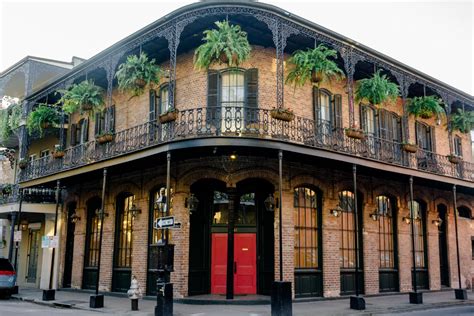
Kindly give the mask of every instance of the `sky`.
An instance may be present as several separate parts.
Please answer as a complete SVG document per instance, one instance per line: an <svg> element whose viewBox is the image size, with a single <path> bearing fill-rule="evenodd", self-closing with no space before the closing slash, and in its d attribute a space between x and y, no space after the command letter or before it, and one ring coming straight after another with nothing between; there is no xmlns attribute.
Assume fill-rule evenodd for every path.
<svg viewBox="0 0 474 316"><path fill-rule="evenodd" d="M474 95L474 0L455 1L443 0L420 0L416 1L402 0L335 0L331 1L313 0L266 0L261 2L269 3L321 25L391 57L469 94ZM27 55L69 61L73 55L88 59L111 45L176 9L185 5L197 1L175 0L124 0L120 1L102 0L0 0L0 72L4 70Z"/></svg>

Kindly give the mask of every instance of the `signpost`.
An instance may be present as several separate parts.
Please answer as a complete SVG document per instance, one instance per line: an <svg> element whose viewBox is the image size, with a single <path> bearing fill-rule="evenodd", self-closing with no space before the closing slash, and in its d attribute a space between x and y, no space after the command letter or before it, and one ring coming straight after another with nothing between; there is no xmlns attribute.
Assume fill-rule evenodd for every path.
<svg viewBox="0 0 474 316"><path fill-rule="evenodd" d="M165 217L161 217L156 219L154 223L154 228L157 229L164 229L168 228L172 229L181 228L181 223L176 222L174 216L167 216Z"/></svg>

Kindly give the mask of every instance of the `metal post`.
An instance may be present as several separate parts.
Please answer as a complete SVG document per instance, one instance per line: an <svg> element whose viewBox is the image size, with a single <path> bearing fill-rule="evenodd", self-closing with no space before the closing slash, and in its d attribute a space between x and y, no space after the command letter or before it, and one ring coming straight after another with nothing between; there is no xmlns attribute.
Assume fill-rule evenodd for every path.
<svg viewBox="0 0 474 316"><path fill-rule="evenodd" d="M170 280L170 272L169 262L175 260L172 258L166 262L158 262L157 291L157 302L154 313L155 316L173 316L173 284L169 282ZM170 212L171 193L170 189L171 173L171 154L168 150L166 158L167 159L166 192L165 209L161 213ZM168 256L173 256L172 246L168 244L169 236L169 230L167 227L162 234L162 242L159 251L161 254L165 253L168 260ZM163 260L162 255L158 259Z"/></svg>
<svg viewBox="0 0 474 316"><path fill-rule="evenodd" d="M19 202L19 207L17 219L17 231L20 231L21 229L20 225L21 223L22 208L23 196L23 190L21 187L19 190L20 199ZM18 241L14 244L16 245L15 254L15 262L14 267L16 272L17 270L18 263L17 265L18 257L18 250L20 245Z"/></svg>
<svg viewBox="0 0 474 316"><path fill-rule="evenodd" d="M422 304L422 293L417 291L417 274L415 254L416 248L415 248L414 225L415 218L414 207L413 181L413 177L411 175L409 179L410 201L409 209L410 215L411 230L412 252L412 256L413 274L412 279L413 277L413 291L409 295L410 303L415 304Z"/></svg>
<svg viewBox="0 0 474 316"><path fill-rule="evenodd" d="M282 164L283 154L282 150L278 150L279 170L279 206L278 204L279 212L279 254L280 272L279 281L274 281L272 286L271 299L271 316L287 316L292 315L292 295L291 282L287 282L283 281L283 253L282 249L283 245L282 238L283 240L282 229L282 209L283 205L282 196L282 186L283 188L282 171L283 167Z"/></svg>
<svg viewBox="0 0 474 316"><path fill-rule="evenodd" d="M355 296L350 296L350 308L357 310L365 310L365 300L359 296L359 235L359 220L358 215L357 182L357 166L354 164L352 168L353 178L354 203L354 232L355 254Z"/></svg>
<svg viewBox="0 0 474 316"><path fill-rule="evenodd" d="M49 286L47 290L43 290L43 301L46 301L55 300L55 289L53 289L53 281L54 269L55 251L55 247L53 247L52 250L50 271ZM56 187L56 191L55 195L56 201L55 218L54 222L53 239L56 235L57 231L57 224L58 214L60 199L60 180L57 180Z"/></svg>
<svg viewBox="0 0 474 316"><path fill-rule="evenodd" d="M11 223L10 240L8 257L10 262L12 262L13 256L14 238L15 223L16 223L17 212L16 212L12 210L11 213Z"/></svg>
<svg viewBox="0 0 474 316"><path fill-rule="evenodd" d="M458 213L457 208L457 204L456 185L453 185L453 202L454 210L455 230L457 258L458 277L458 281L459 289L455 289L455 298L457 299L466 300L467 298L467 291L463 289L462 288L461 275L460 256L459 249L458 228L457 217Z"/></svg>
<svg viewBox="0 0 474 316"><path fill-rule="evenodd" d="M95 288L95 295L90 295L90 308L102 308L104 305L104 296L99 294L99 285L101 262L101 252L103 236L103 225L105 214L105 195L107 179L107 168L103 168L103 180L101 200L101 208L97 214L99 218L100 223L99 236L99 244L97 264L97 274Z"/></svg>
<svg viewBox="0 0 474 316"><path fill-rule="evenodd" d="M236 188L228 188L227 191L229 203L228 206L228 231L227 238L228 236L227 245L227 265L226 288L226 299L234 299L234 277L235 269L237 268L234 259L234 229L235 213L239 205L237 199L237 195Z"/></svg>

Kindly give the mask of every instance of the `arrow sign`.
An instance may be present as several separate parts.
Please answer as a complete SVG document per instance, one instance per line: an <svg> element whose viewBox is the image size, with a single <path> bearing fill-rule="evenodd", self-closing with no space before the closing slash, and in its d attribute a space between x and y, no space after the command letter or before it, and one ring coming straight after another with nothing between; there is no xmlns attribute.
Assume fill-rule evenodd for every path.
<svg viewBox="0 0 474 316"><path fill-rule="evenodd" d="M154 227L155 229L172 228L175 226L175 220L174 216L170 216L166 217L161 217L154 221Z"/></svg>

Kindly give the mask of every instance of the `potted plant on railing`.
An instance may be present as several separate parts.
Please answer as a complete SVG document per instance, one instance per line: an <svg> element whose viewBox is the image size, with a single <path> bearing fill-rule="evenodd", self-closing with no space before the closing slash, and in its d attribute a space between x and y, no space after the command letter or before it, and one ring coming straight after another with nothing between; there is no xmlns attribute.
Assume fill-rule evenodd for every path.
<svg viewBox="0 0 474 316"><path fill-rule="evenodd" d="M452 131L457 130L462 133L466 134L470 132L472 130L474 130L474 111L467 111L458 108L456 112L457 113L452 114L450 118L451 126Z"/></svg>
<svg viewBox="0 0 474 316"><path fill-rule="evenodd" d="M62 146L58 144L56 144L53 152L52 153L53 158L58 159L64 157L65 153L64 148L62 148Z"/></svg>
<svg viewBox="0 0 474 316"><path fill-rule="evenodd" d="M40 136L42 136L45 129L51 127L60 123L60 115L58 110L53 106L45 104L41 104L29 114L26 125L30 135L35 132L39 132Z"/></svg>
<svg viewBox="0 0 474 316"><path fill-rule="evenodd" d="M118 88L123 91L128 91L132 93L132 96L140 96L144 91L144 89L147 85L159 83L162 71L159 66L155 64L155 59L149 60L146 54L142 52L139 56L135 55L129 55L124 63L119 66L115 76L118 81Z"/></svg>
<svg viewBox="0 0 474 316"><path fill-rule="evenodd" d="M446 114L442 106L440 101L437 97L433 96L423 96L421 97L415 97L408 100L408 104L407 109L408 113L416 117L420 117L424 119L429 119L435 115L439 117L440 116Z"/></svg>
<svg viewBox="0 0 474 316"><path fill-rule="evenodd" d="M216 62L227 65L230 67L236 67L249 58L251 50L251 48L247 38L247 33L241 30L240 25L231 25L228 21L216 22L215 23L218 29L206 30L202 33L206 36L201 40L205 41L195 50L194 59L194 64L196 69L208 69L211 64Z"/></svg>
<svg viewBox="0 0 474 316"><path fill-rule="evenodd" d="M82 115L82 113L86 112L88 113L101 111L104 104L103 95L103 89L95 84L92 80L85 80L78 84L74 84L67 90L61 90L62 96L59 102L62 102L63 106L62 107L65 112L69 114L80 111Z"/></svg>
<svg viewBox="0 0 474 316"><path fill-rule="evenodd" d="M291 109L287 108L273 108L270 112L271 117L275 119L288 122L292 121L295 117L295 116L294 112Z"/></svg>
<svg viewBox="0 0 474 316"><path fill-rule="evenodd" d="M445 156L448 158L449 162L451 162L453 164L458 164L462 161L462 157L457 155L452 154Z"/></svg>
<svg viewBox="0 0 474 316"><path fill-rule="evenodd" d="M27 167L28 163L28 161L24 158L23 158L19 160L18 163L18 167L21 169L25 169Z"/></svg>
<svg viewBox="0 0 474 316"><path fill-rule="evenodd" d="M409 142L402 142L402 147L405 152L412 153L416 153L418 151L418 147L417 144Z"/></svg>
<svg viewBox="0 0 474 316"><path fill-rule="evenodd" d="M399 94L399 89L397 85L389 80L386 75L381 75L381 71L377 70L371 78L366 78L362 79L357 82L357 87L355 93L355 98L357 102L363 101L367 101L373 105L382 105L388 101L395 101Z"/></svg>
<svg viewBox="0 0 474 316"><path fill-rule="evenodd" d="M314 84L318 84L324 81L330 81L334 79L339 80L344 77L344 73L337 65L333 59L337 57L337 52L334 50L327 47L320 43L316 48L305 51L299 50L294 53L289 59L288 62L291 68L287 76L286 81L288 83L292 83L296 86L302 86L309 80Z"/></svg>
<svg viewBox="0 0 474 316"><path fill-rule="evenodd" d="M164 113L159 115L159 120L161 124L162 124L174 121L177 119L179 112L178 110L174 108L170 108L165 112Z"/></svg>
<svg viewBox="0 0 474 316"><path fill-rule="evenodd" d="M361 128L357 127L359 126L355 124L351 127L347 128L345 128L345 133L348 137L356 139L361 140L365 139L365 135L366 136L364 132Z"/></svg>
<svg viewBox="0 0 474 316"><path fill-rule="evenodd" d="M113 139L113 132L109 131L101 133L97 135L96 136L96 140L99 144L103 144L111 142Z"/></svg>

